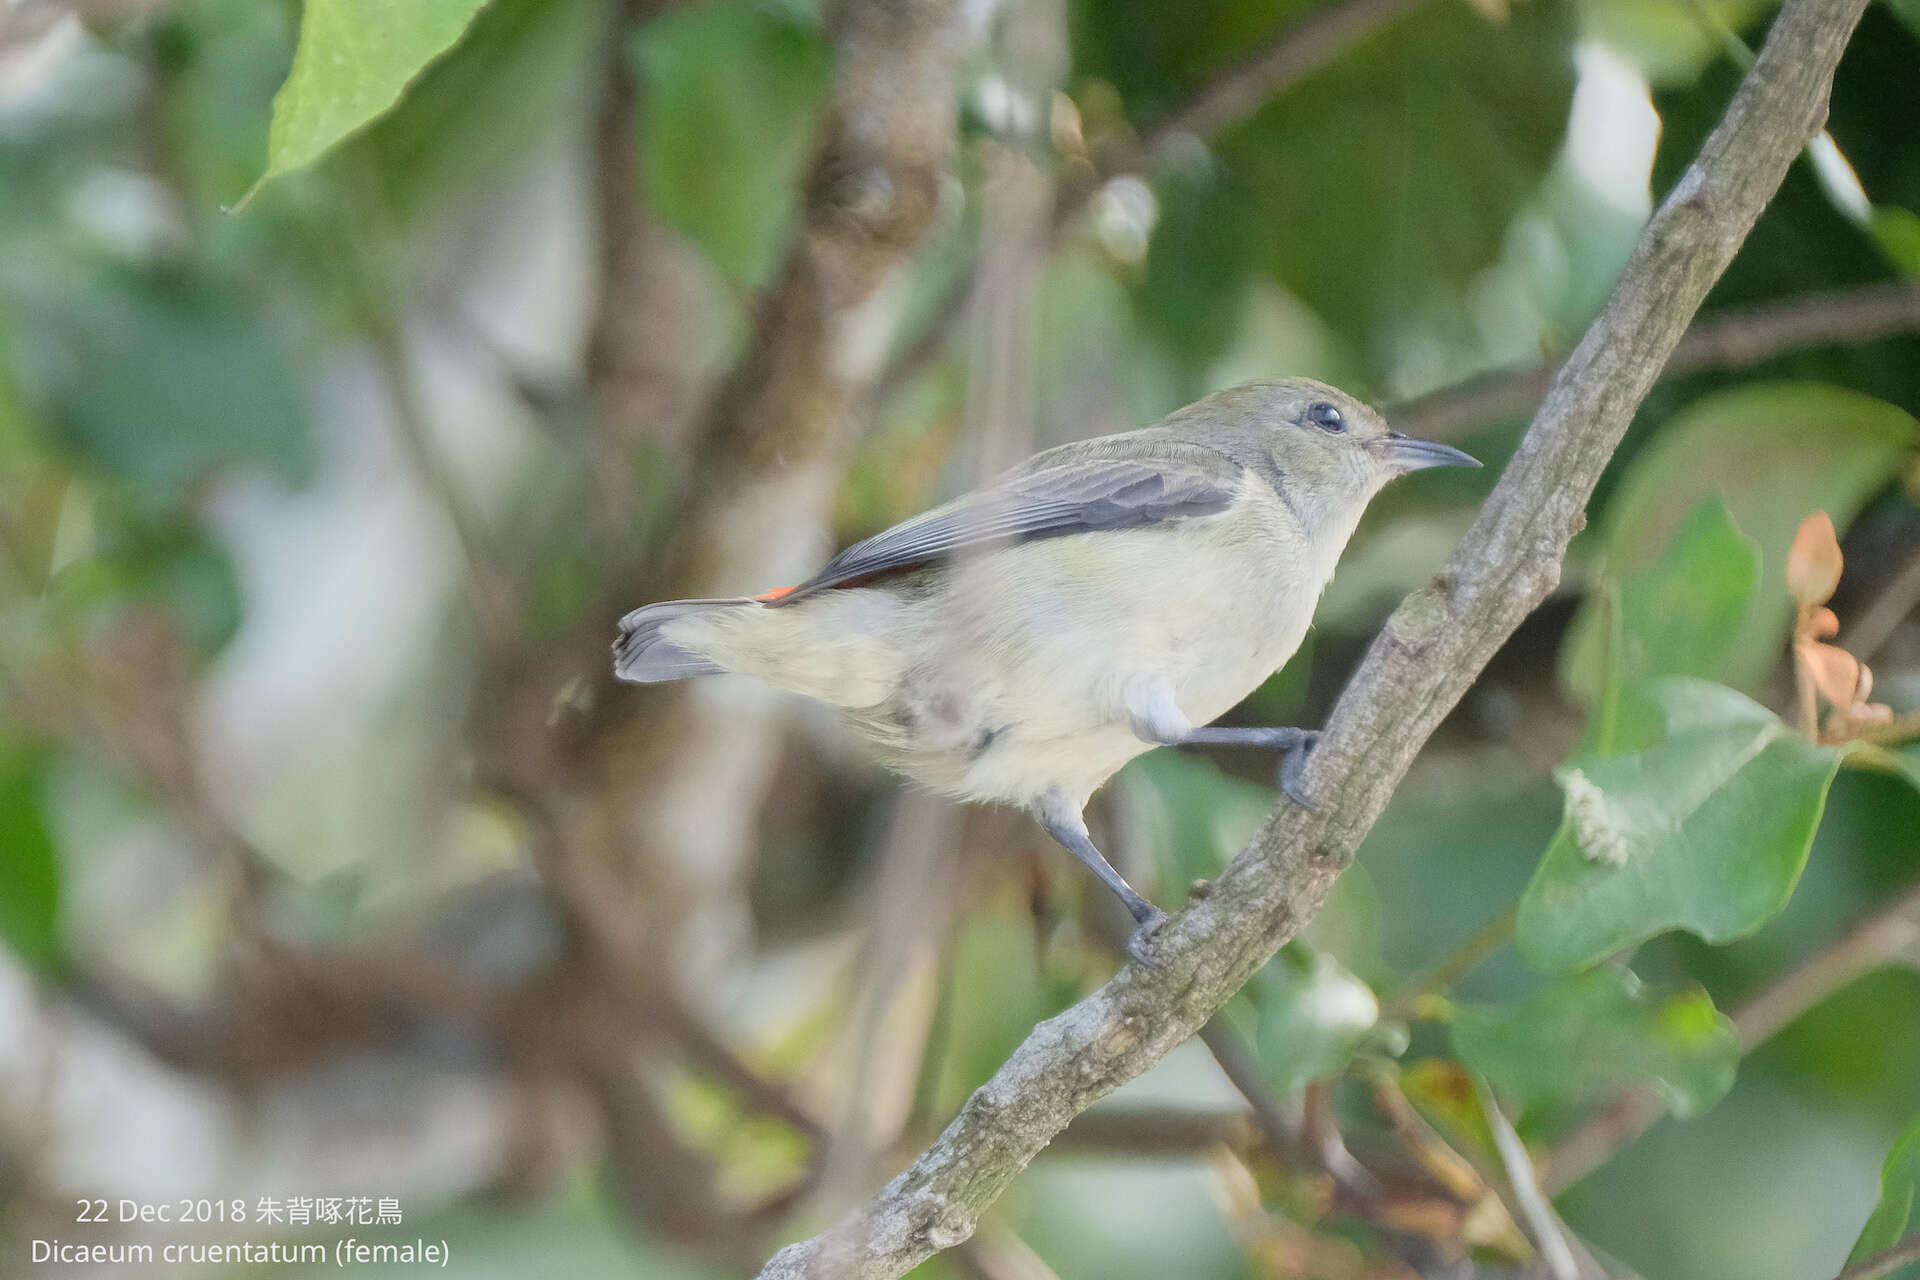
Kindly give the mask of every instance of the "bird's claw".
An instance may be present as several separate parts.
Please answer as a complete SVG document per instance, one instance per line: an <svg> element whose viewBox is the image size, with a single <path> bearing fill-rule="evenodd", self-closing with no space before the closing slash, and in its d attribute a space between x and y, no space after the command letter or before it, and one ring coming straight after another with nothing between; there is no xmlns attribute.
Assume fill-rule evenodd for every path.
<svg viewBox="0 0 1920 1280"><path fill-rule="evenodd" d="M1152 938L1167 919L1166 913L1149 905L1148 914L1136 916L1137 925L1125 944L1125 952L1133 960L1148 969L1159 969L1164 966L1152 957L1149 948Z"/></svg>
<svg viewBox="0 0 1920 1280"><path fill-rule="evenodd" d="M1282 755L1279 773L1279 787L1283 794L1302 808L1311 809L1315 807L1304 790L1304 770L1307 759L1317 742L1320 735L1318 731L1303 731L1299 740Z"/></svg>

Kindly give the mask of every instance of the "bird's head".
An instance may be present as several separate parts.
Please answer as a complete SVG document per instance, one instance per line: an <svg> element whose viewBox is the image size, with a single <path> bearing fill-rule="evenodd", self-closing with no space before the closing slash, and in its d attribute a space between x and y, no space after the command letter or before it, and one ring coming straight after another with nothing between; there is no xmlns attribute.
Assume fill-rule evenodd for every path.
<svg viewBox="0 0 1920 1280"><path fill-rule="evenodd" d="M1349 513L1356 519L1371 497L1388 481L1405 472L1439 466L1479 467L1481 463L1456 447L1412 438L1392 430L1378 411L1334 387L1311 379L1294 378L1250 383L1214 393L1177 415L1230 449L1234 455L1254 464L1273 485L1301 504L1337 519Z"/></svg>

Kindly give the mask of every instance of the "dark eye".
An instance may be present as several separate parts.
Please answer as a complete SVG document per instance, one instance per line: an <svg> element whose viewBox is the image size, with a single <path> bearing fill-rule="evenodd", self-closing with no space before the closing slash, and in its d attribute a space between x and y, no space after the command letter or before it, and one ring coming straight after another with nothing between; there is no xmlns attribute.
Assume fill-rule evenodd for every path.
<svg viewBox="0 0 1920 1280"><path fill-rule="evenodd" d="M1306 421L1317 427L1330 433L1341 433L1345 428L1343 416L1333 404L1324 401L1312 404L1306 411Z"/></svg>

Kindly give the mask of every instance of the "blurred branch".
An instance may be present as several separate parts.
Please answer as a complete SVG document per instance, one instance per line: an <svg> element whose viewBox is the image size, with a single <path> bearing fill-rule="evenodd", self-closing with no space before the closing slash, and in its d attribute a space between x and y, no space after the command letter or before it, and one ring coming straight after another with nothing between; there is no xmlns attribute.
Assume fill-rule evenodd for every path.
<svg viewBox="0 0 1920 1280"><path fill-rule="evenodd" d="M457 543L468 593L485 650L492 655L519 651L525 639L520 610L508 571L490 545L483 522L461 489L432 435L427 410L407 363L404 342L395 316L379 316L370 321L374 353L390 398L397 436L423 487L440 509Z"/></svg>
<svg viewBox="0 0 1920 1280"><path fill-rule="evenodd" d="M1920 605L1920 552L1915 552L1885 585L1855 620L1838 643L1863 662L1873 658L1902 621Z"/></svg>
<svg viewBox="0 0 1920 1280"><path fill-rule="evenodd" d="M1822 123L1833 72L1866 0L1788 0L1725 116L1645 229L1605 306L1562 370L1545 404L1483 510L1440 576L1397 609L1353 676L1308 766L1306 785L1320 800L1311 811L1283 801L1205 895L1173 915L1155 938L1157 968L1130 965L1081 1003L1042 1023L968 1102L937 1141L872 1200L820 1235L779 1252L761 1273L769 1280L806 1276L864 1279L899 1276L922 1260L969 1237L980 1214L1073 1116L1152 1065L1205 1024L1244 982L1314 915L1420 748L1503 642L1552 588L1595 483L1700 303L1738 248L1805 141Z"/></svg>
<svg viewBox="0 0 1920 1280"><path fill-rule="evenodd" d="M1863 342L1889 336L1920 332L1920 282L1897 281L1810 292L1722 312L1694 324L1677 345L1661 376L1665 378L1708 370L1745 368L1802 348ZM1390 414L1396 425L1412 434L1446 440L1492 421L1524 413L1538 405L1552 383L1560 362L1557 358L1532 365L1491 371L1397 405Z"/></svg>
<svg viewBox="0 0 1920 1280"><path fill-rule="evenodd" d="M1517 917L1517 905L1508 907L1487 920L1452 950L1437 961L1427 970L1410 981L1388 1001L1383 1017L1390 1020L1401 1020L1419 1016L1423 999L1428 996L1444 994L1486 959L1513 934Z"/></svg>
<svg viewBox="0 0 1920 1280"><path fill-rule="evenodd" d="M956 1270L968 1280L1059 1280L1057 1273L1028 1245L1014 1232L991 1224L955 1251Z"/></svg>
<svg viewBox="0 0 1920 1280"><path fill-rule="evenodd" d="M1258 1127L1249 1113L1238 1111L1209 1111L1186 1107L1111 1106L1094 1108L1077 1116L1047 1149L1050 1155L1090 1153L1162 1156L1201 1156L1220 1145L1241 1153L1249 1151L1260 1138Z"/></svg>
<svg viewBox="0 0 1920 1280"><path fill-rule="evenodd" d="M1288 29L1264 49L1210 81L1186 103L1144 134L1137 149L1122 161L1107 168L1106 176L1151 169L1181 137L1209 138L1253 115L1266 103L1378 31L1419 8L1426 0L1345 0L1314 13L1308 20Z"/></svg>
<svg viewBox="0 0 1920 1280"><path fill-rule="evenodd" d="M1249 1103L1253 1119L1274 1159L1326 1173L1349 1208L1364 1209L1381 1191L1377 1180L1353 1157L1337 1131L1328 1126L1316 1137L1309 1136L1303 1116L1289 1106L1267 1085L1250 1048L1225 1020L1217 1017L1201 1028L1198 1034L1230 1082Z"/></svg>
<svg viewBox="0 0 1920 1280"><path fill-rule="evenodd" d="M960 70L992 7L952 0L848 0L827 10L836 71L821 138L804 181L797 225L776 285L757 311L743 357L725 377L695 424L690 492L649 585L660 595L733 595L795 581L813 566L820 531L839 480L854 407L870 392L903 301L906 263L938 213L940 180L953 148ZM650 864L667 873L683 938L712 953L745 929L734 893L776 760L774 695L734 691L721 707L713 696L665 687L647 692L645 721L628 724L604 758L633 862Z"/></svg>
<svg viewBox="0 0 1920 1280"><path fill-rule="evenodd" d="M1867 973L1898 960L1920 937L1920 885L1919 881L1892 900L1866 916L1829 945L1813 953L1736 1008L1730 1016L1739 1033L1742 1053L1757 1049L1807 1011ZM1543 1185L1554 1196L1574 1185L1634 1141L1666 1113L1667 1103L1653 1090L1624 1090L1603 1104L1592 1117L1561 1139L1548 1157Z"/></svg>
<svg viewBox="0 0 1920 1280"><path fill-rule="evenodd" d="M1106 182L1126 174L1149 173L1162 166L1185 138L1210 138L1252 115L1260 107L1388 25L1420 7L1427 0L1341 0L1297 24L1285 26L1263 50L1223 71L1133 144L1116 148L1093 168L1062 184L1050 213L1026 252L1010 255L1022 259L1044 252L1059 242L1076 217ZM923 330L889 364L874 388L873 402L884 404L946 348L962 318L970 312L988 279L984 255L964 266L932 309Z"/></svg>
<svg viewBox="0 0 1920 1280"><path fill-rule="evenodd" d="M1833 1280L1874 1280L1920 1258L1920 1233L1906 1237L1886 1249L1845 1267Z"/></svg>
<svg viewBox="0 0 1920 1280"><path fill-rule="evenodd" d="M1553 1280L1580 1280L1582 1270L1560 1221L1544 1195L1526 1146L1484 1080L1475 1074L1474 1087L1506 1175L1514 1203Z"/></svg>

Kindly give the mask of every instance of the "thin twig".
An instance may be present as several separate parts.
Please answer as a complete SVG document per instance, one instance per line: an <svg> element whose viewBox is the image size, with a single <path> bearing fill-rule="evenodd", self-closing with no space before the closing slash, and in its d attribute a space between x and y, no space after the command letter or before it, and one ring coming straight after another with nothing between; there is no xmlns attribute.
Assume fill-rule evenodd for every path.
<svg viewBox="0 0 1920 1280"><path fill-rule="evenodd" d="M1209 138L1252 116L1257 110L1362 41L1421 7L1425 0L1350 0L1318 11L1303 22L1288 28L1263 50L1213 79L1182 106L1144 134L1132 164L1110 168L1107 175L1152 168L1181 136Z"/></svg>
<svg viewBox="0 0 1920 1280"><path fill-rule="evenodd" d="M1915 552L1884 585L1868 606L1859 614L1838 643L1863 662L1871 660L1902 621L1920 606L1920 552Z"/></svg>
<svg viewBox="0 0 1920 1280"><path fill-rule="evenodd" d="M1886 1249L1847 1266L1835 1276L1833 1280L1875 1280L1909 1263L1920 1260L1920 1233L1905 1237Z"/></svg>
<svg viewBox="0 0 1920 1280"><path fill-rule="evenodd" d="M1452 950L1407 984L1387 1002L1383 1018L1401 1020L1417 1016L1422 998L1448 991L1489 956L1512 935L1517 917L1517 906L1509 906L1486 921Z"/></svg>
<svg viewBox="0 0 1920 1280"><path fill-rule="evenodd" d="M1688 330L1665 367L1663 379L1713 369L1741 369L1808 347L1851 344L1920 331L1920 283L1897 281L1810 292L1729 310L1703 319ZM1561 362L1557 357L1532 365L1493 370L1393 407L1390 416L1401 429L1426 437L1444 439L1532 410L1545 395Z"/></svg>
<svg viewBox="0 0 1920 1280"><path fill-rule="evenodd" d="M1245 1154L1263 1138L1251 1112L1170 1107L1108 1105L1092 1109L1077 1116L1047 1150L1050 1155L1087 1154L1151 1156L1201 1156L1221 1146Z"/></svg>
<svg viewBox="0 0 1920 1280"><path fill-rule="evenodd" d="M1743 1054L1756 1049L1810 1009L1866 973L1895 961L1920 939L1920 881L1855 924L1831 944L1813 953L1737 1007L1730 1016L1737 1029ZM1666 1102L1652 1089L1631 1089L1612 1096L1594 1115L1558 1142L1547 1159L1543 1186L1556 1197L1630 1144L1666 1113Z"/></svg>
<svg viewBox="0 0 1920 1280"><path fill-rule="evenodd" d="M760 1273L768 1280L808 1276L852 1280L891 1278L971 1236L980 1215L1072 1117L1148 1068L1197 1031L1319 908L1423 745L1502 644L1557 584L1562 559L1602 471L1705 295L1726 267L1826 110L1832 75L1867 0L1786 0L1758 60L1699 154L1647 225L1600 315L1560 372L1556 385L1478 518L1438 578L1399 607L1369 650L1330 718L1304 779L1313 809L1282 801L1204 895L1170 916L1155 938L1155 968L1130 965L1084 1001L1040 1025L968 1102L936 1142L875 1197L821 1235L781 1250Z"/></svg>
<svg viewBox="0 0 1920 1280"><path fill-rule="evenodd" d="M1556 1215L1542 1192L1533 1164L1524 1144L1484 1080L1475 1074L1474 1084L1483 1114L1488 1124L1517 1209L1554 1280L1580 1280L1581 1269Z"/></svg>

